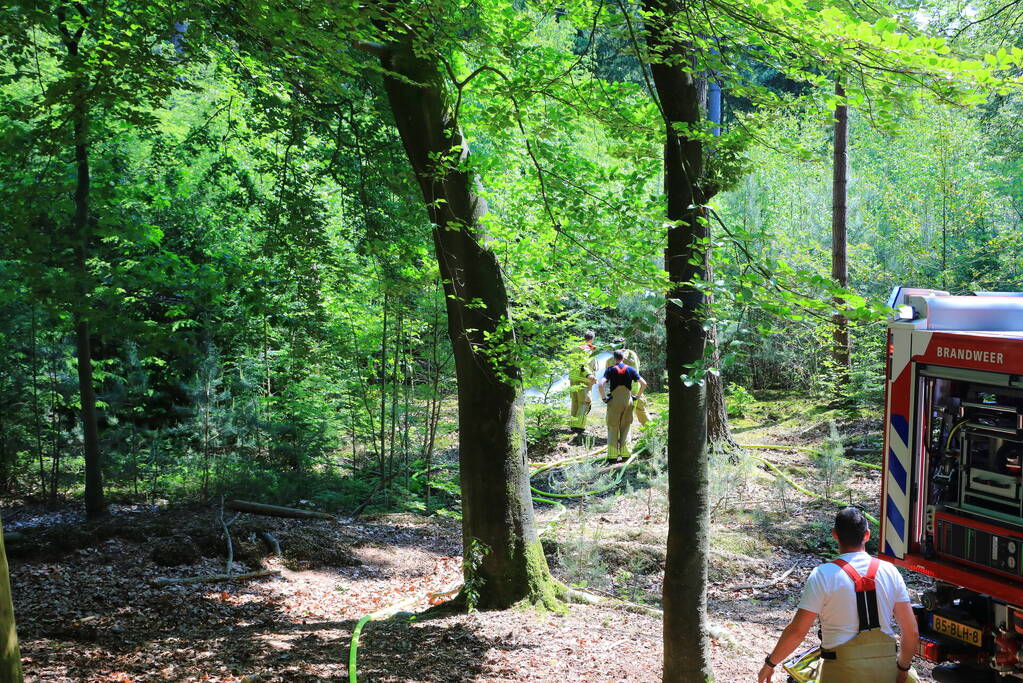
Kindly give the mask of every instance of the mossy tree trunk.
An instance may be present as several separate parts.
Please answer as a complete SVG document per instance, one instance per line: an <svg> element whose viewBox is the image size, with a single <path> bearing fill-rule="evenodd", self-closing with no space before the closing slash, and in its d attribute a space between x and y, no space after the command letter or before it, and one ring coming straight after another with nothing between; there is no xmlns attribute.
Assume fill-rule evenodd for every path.
<svg viewBox="0 0 1023 683"><path fill-rule="evenodd" d="M554 604L554 585L535 530L526 459L523 408L518 390L521 372L506 355L513 342L508 313L508 298L496 255L486 247L479 222L487 209L467 168L468 147L462 137L436 63L415 53L410 40L389 44L380 51L382 66L393 74L383 77L388 101L432 223L434 243L446 299L449 338L453 346L458 388L460 478L467 579L474 579L480 608L505 608L524 599L535 603ZM483 550L479 569L473 572L469 558L475 548Z"/></svg>
<svg viewBox="0 0 1023 683"><path fill-rule="evenodd" d="M703 362L707 338L703 323L705 296L697 286L705 277L705 262L699 246L708 233L701 207L706 198L699 185L703 170L703 151L700 141L686 136L679 126L697 127L702 119L699 88L694 72L686 69L691 60L673 27L686 24L675 20L680 8L674 0L643 0L647 46L650 51L651 71L665 123L664 172L669 225L665 261L671 284L666 307L666 365L668 380L669 408L667 447L669 475L669 524L663 594L664 683L693 683L712 680L706 601L709 512L706 387L703 383L683 383L686 367Z"/></svg>
<svg viewBox="0 0 1023 683"><path fill-rule="evenodd" d="M19 683L23 680L22 673L20 651L16 628L9 577L9 570L3 540L2 525L0 525L0 643L2 647L0 651L0 681L7 683Z"/></svg>

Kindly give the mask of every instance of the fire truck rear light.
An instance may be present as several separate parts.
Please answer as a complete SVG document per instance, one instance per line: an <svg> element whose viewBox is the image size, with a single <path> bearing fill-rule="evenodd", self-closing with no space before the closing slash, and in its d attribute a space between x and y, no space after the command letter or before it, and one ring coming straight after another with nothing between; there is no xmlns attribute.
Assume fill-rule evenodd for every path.
<svg viewBox="0 0 1023 683"><path fill-rule="evenodd" d="M931 662L942 662L944 658L940 645L936 642L924 638L920 638L918 649L918 655Z"/></svg>

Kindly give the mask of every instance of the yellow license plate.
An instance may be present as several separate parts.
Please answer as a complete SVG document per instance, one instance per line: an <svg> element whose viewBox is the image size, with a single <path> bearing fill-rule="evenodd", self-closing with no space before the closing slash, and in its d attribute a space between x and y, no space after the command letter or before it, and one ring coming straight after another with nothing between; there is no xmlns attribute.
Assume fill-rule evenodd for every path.
<svg viewBox="0 0 1023 683"><path fill-rule="evenodd" d="M943 617L938 615L934 615L933 620L933 630L937 633L959 640L974 646L980 647L982 642L982 631L978 629Z"/></svg>

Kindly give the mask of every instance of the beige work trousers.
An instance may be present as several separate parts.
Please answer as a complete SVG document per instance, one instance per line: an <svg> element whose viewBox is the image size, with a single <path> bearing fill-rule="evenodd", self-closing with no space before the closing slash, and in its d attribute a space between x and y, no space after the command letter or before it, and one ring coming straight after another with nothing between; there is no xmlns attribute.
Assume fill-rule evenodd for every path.
<svg viewBox="0 0 1023 683"><path fill-rule="evenodd" d="M634 412L636 421L641 425L645 425L649 421L649 417L646 411L646 400L642 396L638 396L634 404ZM634 383L633 392L638 391L638 383Z"/></svg>
<svg viewBox="0 0 1023 683"><path fill-rule="evenodd" d="M607 405L606 421L608 432L608 458L616 459L628 457L631 449L629 441L631 425L633 421L633 402L629 388L620 385L612 391L610 401Z"/></svg>
<svg viewBox="0 0 1023 683"><path fill-rule="evenodd" d="M571 391L570 395L571 399L570 414L570 427L585 429L587 425L587 415L590 411L591 407L590 391L588 387L581 387Z"/></svg>
<svg viewBox="0 0 1023 683"><path fill-rule="evenodd" d="M835 648L827 651L835 653L835 659L824 659L820 683L894 683L898 675L896 640L879 629L861 632L851 640ZM920 680L915 670L911 670L907 680L916 682Z"/></svg>

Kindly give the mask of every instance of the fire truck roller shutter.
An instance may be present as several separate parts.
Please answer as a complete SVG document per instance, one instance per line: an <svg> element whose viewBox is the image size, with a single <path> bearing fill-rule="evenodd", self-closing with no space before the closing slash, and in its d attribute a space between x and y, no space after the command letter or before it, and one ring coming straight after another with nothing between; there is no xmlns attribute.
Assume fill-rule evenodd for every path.
<svg viewBox="0 0 1023 683"><path fill-rule="evenodd" d="M926 318L926 327L930 330L961 331L1023 331L1023 297L997 296L930 296L920 297L910 296L909 302L922 318Z"/></svg>
<svg viewBox="0 0 1023 683"><path fill-rule="evenodd" d="M894 352L891 362L891 375L887 394L889 419L886 428L887 449L885 463L885 481L881 523L882 541L881 547L884 553L892 557L901 558L905 556L909 543L910 498L909 489L911 482L912 459L910 449L911 441L910 414L914 389L911 365L912 328L892 328L891 333Z"/></svg>

